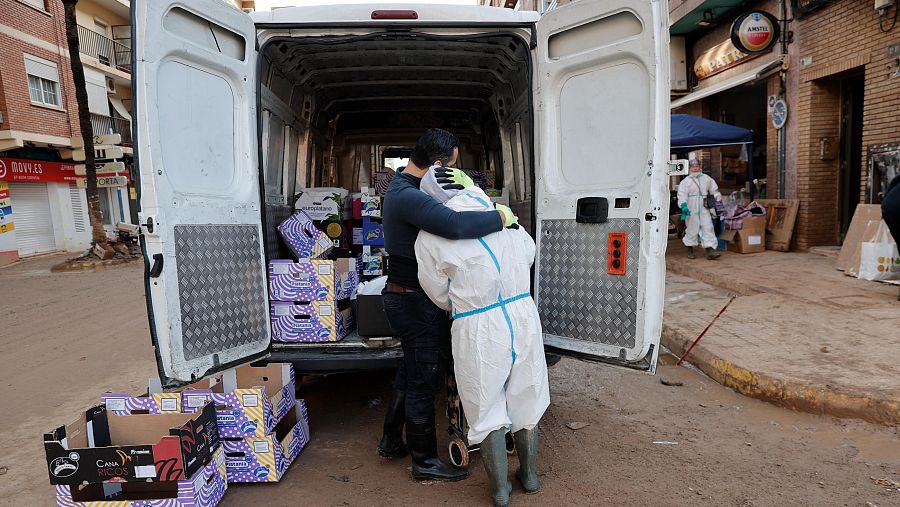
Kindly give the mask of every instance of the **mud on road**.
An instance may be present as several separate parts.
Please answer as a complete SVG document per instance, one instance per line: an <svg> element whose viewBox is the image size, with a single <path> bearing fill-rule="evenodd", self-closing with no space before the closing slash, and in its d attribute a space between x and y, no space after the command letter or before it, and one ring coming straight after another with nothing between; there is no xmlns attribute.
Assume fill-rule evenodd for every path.
<svg viewBox="0 0 900 507"><path fill-rule="evenodd" d="M900 482L900 433L898 429L796 413L737 395L692 369L663 365L656 376L565 358L550 370L552 404L542 423L539 462L543 492L527 497L516 484L512 505L643 505L666 506L701 505L748 507L810 505L835 506L900 506L900 491L889 484ZM41 442L42 433L73 418L106 390L140 392L156 369L146 321L140 265L134 265L93 273L49 274L50 260L24 263L0 270L0 281L7 296L0 349L5 365L0 371L3 408L0 412L0 506L52 506L52 489L47 480ZM391 378L389 371L305 378L297 390L309 405L312 440L279 484L231 485L222 506L363 506L488 505L487 480L476 453L470 479L455 483L415 483L409 479L408 460L382 460L375 453ZM566 426L574 422L587 424L576 432ZM684 383L680 386L664 386L659 379Z"/></svg>

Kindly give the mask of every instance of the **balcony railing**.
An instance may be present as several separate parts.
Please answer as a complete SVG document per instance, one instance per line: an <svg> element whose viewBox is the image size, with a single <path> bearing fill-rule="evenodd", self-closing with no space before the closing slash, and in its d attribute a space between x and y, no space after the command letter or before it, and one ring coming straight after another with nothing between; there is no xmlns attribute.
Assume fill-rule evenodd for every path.
<svg viewBox="0 0 900 507"><path fill-rule="evenodd" d="M126 119L107 116L95 113L91 113L91 120L93 131L95 136L120 133L122 139L121 146L132 146L132 137L130 121Z"/></svg>
<svg viewBox="0 0 900 507"><path fill-rule="evenodd" d="M79 25L78 28L80 52L98 59L100 63L125 72L131 73L131 49L129 46L116 41L95 32L86 27Z"/></svg>

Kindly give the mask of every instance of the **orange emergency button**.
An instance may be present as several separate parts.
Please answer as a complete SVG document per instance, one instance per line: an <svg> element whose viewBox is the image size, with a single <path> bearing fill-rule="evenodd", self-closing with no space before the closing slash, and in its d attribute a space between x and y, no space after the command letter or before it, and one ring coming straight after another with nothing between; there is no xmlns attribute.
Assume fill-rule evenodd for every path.
<svg viewBox="0 0 900 507"><path fill-rule="evenodd" d="M624 275L626 271L627 245L627 233L623 232L610 232L608 235L608 262L607 269L609 275Z"/></svg>

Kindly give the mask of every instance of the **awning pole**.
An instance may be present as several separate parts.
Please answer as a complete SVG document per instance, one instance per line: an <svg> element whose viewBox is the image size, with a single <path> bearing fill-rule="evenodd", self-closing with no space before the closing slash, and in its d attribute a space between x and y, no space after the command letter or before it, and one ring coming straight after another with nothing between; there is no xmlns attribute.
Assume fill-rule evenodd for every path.
<svg viewBox="0 0 900 507"><path fill-rule="evenodd" d="M750 200L753 201L755 192L754 174L753 159L753 144L752 142L747 145L748 153L748 172L750 187Z"/></svg>

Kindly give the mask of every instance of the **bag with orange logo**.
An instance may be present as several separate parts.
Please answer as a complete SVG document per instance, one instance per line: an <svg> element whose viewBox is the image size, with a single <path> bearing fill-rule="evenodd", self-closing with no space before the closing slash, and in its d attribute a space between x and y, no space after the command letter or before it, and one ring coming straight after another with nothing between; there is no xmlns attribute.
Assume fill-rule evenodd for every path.
<svg viewBox="0 0 900 507"><path fill-rule="evenodd" d="M900 256L897 245L883 220L882 220L872 241L862 242L860 250L860 267L858 275L859 279L878 281L895 280L900 280Z"/></svg>

